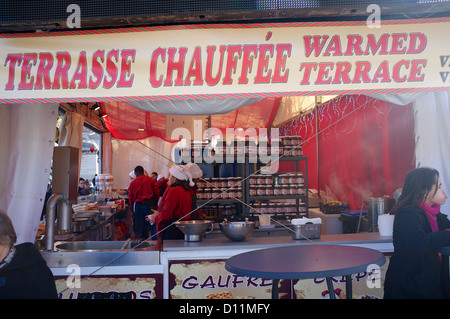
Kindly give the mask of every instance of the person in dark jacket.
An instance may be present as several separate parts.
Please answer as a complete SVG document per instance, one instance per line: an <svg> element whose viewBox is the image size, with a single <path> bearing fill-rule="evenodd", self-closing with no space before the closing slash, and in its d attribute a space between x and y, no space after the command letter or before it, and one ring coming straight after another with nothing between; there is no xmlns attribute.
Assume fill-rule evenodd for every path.
<svg viewBox="0 0 450 319"><path fill-rule="evenodd" d="M40 253L32 243L24 243L14 246L17 237L11 221L5 213L0 212L0 299L57 299L57 292L55 282L51 271L46 264Z"/></svg>
<svg viewBox="0 0 450 319"><path fill-rule="evenodd" d="M393 210L395 214L393 233L394 254L391 258L385 278L384 293L384 299L441 299L450 297L450 287L448 259L440 255L439 248L450 245L450 222L446 215L440 212L440 206L445 203L447 196L441 185L438 171L430 168L419 168L407 173L401 195Z"/></svg>

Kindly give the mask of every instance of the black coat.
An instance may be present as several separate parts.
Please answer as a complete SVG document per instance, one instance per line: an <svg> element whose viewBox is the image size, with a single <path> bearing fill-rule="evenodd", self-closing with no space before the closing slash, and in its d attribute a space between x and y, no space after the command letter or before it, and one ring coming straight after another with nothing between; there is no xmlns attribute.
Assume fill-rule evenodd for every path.
<svg viewBox="0 0 450 319"><path fill-rule="evenodd" d="M434 298L449 298L450 287L448 258L442 258L442 263L438 252L441 247L450 245L450 231L445 231L445 229L450 229L450 222L445 214L440 213L436 216L440 231L433 233L426 213L418 207L400 208L396 213L394 221L393 234L394 253L390 260L385 280L384 293L384 298L389 299Z"/></svg>
<svg viewBox="0 0 450 319"><path fill-rule="evenodd" d="M57 298L57 292L52 272L47 266L45 261L42 257L40 253L32 243L24 243L16 246L16 251L14 256L10 263L0 269L0 299L42 299Z"/></svg>

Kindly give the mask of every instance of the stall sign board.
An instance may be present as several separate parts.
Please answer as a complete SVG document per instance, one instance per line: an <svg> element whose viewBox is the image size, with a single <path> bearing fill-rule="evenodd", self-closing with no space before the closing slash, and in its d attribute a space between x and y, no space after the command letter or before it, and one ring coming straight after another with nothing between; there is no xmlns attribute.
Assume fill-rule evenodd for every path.
<svg viewBox="0 0 450 319"><path fill-rule="evenodd" d="M147 101L205 99L307 95L332 95L382 93L409 93L450 89L450 42L448 38L450 18L438 18L382 21L380 28L371 28L363 21L343 21L235 24L209 24L88 30L42 33L0 33L0 103Z"/></svg>
<svg viewBox="0 0 450 319"><path fill-rule="evenodd" d="M228 272L225 268L225 260L185 260L169 261L170 287L169 285L170 298L176 299L271 299L272 280L242 276ZM283 299L328 299L329 295L325 278L312 278L314 279L290 280L280 280L279 287L279 296ZM370 271L352 274L353 299L382 299L385 275L389 262L389 256L385 256L387 261L379 270L379 283L373 282ZM332 277L334 289L340 299L346 299L345 276Z"/></svg>
<svg viewBox="0 0 450 319"><path fill-rule="evenodd" d="M144 274L134 275L129 275L103 275L99 276L95 275L83 279L77 284L70 280L71 278L64 276L55 276L55 282L59 299L163 299L162 283L163 279L161 274L156 274L148 275Z"/></svg>

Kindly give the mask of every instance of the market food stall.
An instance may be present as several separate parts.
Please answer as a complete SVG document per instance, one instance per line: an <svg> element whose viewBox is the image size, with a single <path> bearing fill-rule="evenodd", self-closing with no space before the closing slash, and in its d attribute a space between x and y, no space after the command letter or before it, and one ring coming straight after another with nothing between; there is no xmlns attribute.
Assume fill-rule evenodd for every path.
<svg viewBox="0 0 450 319"><path fill-rule="evenodd" d="M446 19L387 21L381 30L368 29L364 22L317 22L226 25L187 25L171 28L167 27L63 32L52 34L1 34L0 57L3 61L0 80L0 109L12 123L18 123L6 144L9 151L2 155L2 175L12 191L3 193L0 201L17 228L20 242L34 241L43 204L45 185L50 174L54 135L55 111L59 103L87 103L88 107L98 105L109 136L103 150L116 188L127 188L128 174L136 164L133 151L142 145L145 151L141 161L150 154L153 162L163 162L166 168L176 161L171 145L183 136L190 142L180 148L189 151L187 158L213 165L221 160L225 164L221 176L209 175L207 167L204 176L200 207L213 213L208 217L250 218L268 214L286 217L264 225L259 219L258 233L265 236L253 236L239 242L230 241L224 237L206 238L200 242L168 241L162 247L151 245L142 250L131 248L101 248L98 253L85 249L81 252L59 250L42 252L62 288L67 282L69 266L78 261L81 275L93 280L100 278L120 278L118 286L86 287L63 294L64 298L95 292L107 293L111 290L134 291L133 297L151 298L204 297L225 291L236 297L255 296L266 297L271 285L268 281L247 279L246 285L259 287L257 291L235 290L244 279L230 276L223 268L224 260L239 252L279 245L326 244L330 243L371 247L386 253L392 252L391 238L381 238L377 232L350 234L322 235L317 239L295 240L288 229L287 236L273 236L272 226L281 222L283 231L294 218L309 217L309 188L319 189L319 193L338 195L336 199L350 203L352 210L359 210L362 202L371 195L391 195L397 187L408 167L430 165L441 169L444 182L448 174L442 163L428 157L430 151L421 146L429 143L420 130L422 118L412 117L412 106L396 119L394 102L403 105L415 102L414 111L433 114L448 112L448 84L441 75L449 68L443 56L449 51L446 31L450 22ZM353 127L373 109L386 116L375 117L374 125L395 125L409 128L407 144L398 131L388 131L381 141L388 144L397 136L398 142L384 148L392 152L370 152L376 145L361 141L370 158L388 157L367 176L363 164L356 175L364 181L365 190L352 183L351 162L347 163L347 180L338 179L339 162L326 166L325 161L343 154L356 158L352 151L321 153L320 139L342 132L336 127L351 124L348 119L361 112ZM226 142L229 130L244 142L258 141L254 150L246 143L243 149L225 142L223 152L201 152L197 158L190 140L205 141L204 136L220 136ZM314 100L314 111L305 116L290 105L296 96L340 96L327 104ZM288 286L299 292L289 296L318 297L308 288L299 288L303 283L289 282ZM402 101L381 103L378 94L407 97ZM37 159L29 183L23 184L30 158ZM430 96L437 101L434 112L426 111ZM207 116L196 126L193 118L188 123L187 116ZM110 256L124 260L122 264L110 265ZM433 152L448 152L448 146L441 144ZM151 138L159 138L158 147L149 147ZM140 278L137 289L129 285L134 278ZM198 272L218 274L201 279ZM399 152L403 161L390 164ZM278 123L277 130L272 126L278 115L283 117ZM358 296L383 296L362 291ZM31 123L36 136L25 129ZM208 148L218 147L208 138ZM133 144L124 152L124 141ZM21 136L22 129L32 142ZM407 145L405 153L398 145ZM216 208L205 207L214 202ZM21 170L11 163L20 163ZM384 179L378 182L381 171Z"/></svg>

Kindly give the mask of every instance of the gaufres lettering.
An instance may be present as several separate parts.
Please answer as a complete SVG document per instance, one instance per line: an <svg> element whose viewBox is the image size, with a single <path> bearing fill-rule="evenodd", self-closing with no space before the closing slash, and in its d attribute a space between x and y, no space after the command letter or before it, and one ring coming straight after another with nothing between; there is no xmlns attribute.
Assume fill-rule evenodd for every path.
<svg viewBox="0 0 450 319"><path fill-rule="evenodd" d="M267 287L272 285L272 280L268 279L263 279L250 277L246 277L238 275L218 275L217 278L211 275L207 276L204 280L200 280L197 276L192 275L183 280L181 286L185 289L191 290L197 288L203 289L208 288L208 289L225 288L237 288L238 286L249 287Z"/></svg>

